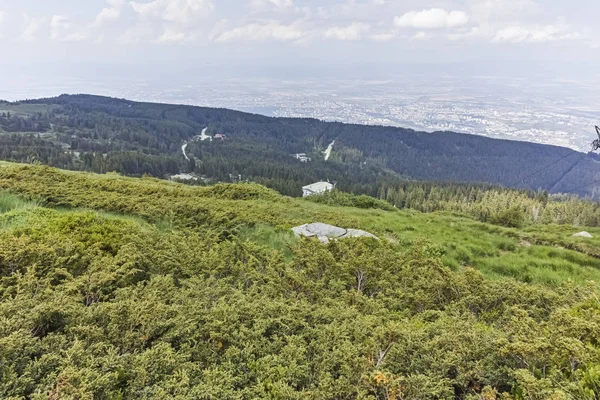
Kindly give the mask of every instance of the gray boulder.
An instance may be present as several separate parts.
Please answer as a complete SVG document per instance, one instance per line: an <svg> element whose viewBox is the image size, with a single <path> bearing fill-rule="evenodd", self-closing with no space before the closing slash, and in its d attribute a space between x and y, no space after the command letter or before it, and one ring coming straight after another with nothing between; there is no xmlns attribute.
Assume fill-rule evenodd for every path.
<svg viewBox="0 0 600 400"><path fill-rule="evenodd" d="M347 231L345 229L321 223L313 223L311 224L303 225L292 229L296 234L302 236L311 237L315 236L320 237L337 238L345 235Z"/></svg>
<svg viewBox="0 0 600 400"><path fill-rule="evenodd" d="M573 237L574 237L593 238L593 236L589 233L585 231L581 232L580 232L573 235Z"/></svg>
<svg viewBox="0 0 600 400"><path fill-rule="evenodd" d="M308 225L303 225L296 227L292 228L292 230L295 234L296 236L313 237L317 235L308 229Z"/></svg>
<svg viewBox="0 0 600 400"><path fill-rule="evenodd" d="M322 223L313 223L291 228L297 237L317 237L322 243L326 244L330 242L330 240L340 239L354 237L368 237L378 239L375 235L365 231L353 229L346 229Z"/></svg>

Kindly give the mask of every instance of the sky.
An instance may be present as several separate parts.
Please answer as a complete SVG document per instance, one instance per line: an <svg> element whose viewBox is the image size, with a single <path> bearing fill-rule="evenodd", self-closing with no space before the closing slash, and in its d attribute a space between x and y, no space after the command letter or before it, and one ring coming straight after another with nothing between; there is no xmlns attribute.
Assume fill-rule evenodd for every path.
<svg viewBox="0 0 600 400"><path fill-rule="evenodd" d="M132 73L181 74L196 71L229 74L256 73L290 75L301 73L317 75L329 71L333 74L370 73L374 71L394 72L399 68L443 70L451 67L468 74L473 70L492 74L513 71L522 75L551 71L575 78L584 73L595 73L600 65L600 33L596 19L600 12L600 3L596 0L391 0L67 0L0 0L0 37L3 55L0 66L6 69L87 72L93 67L96 73L116 69Z"/></svg>

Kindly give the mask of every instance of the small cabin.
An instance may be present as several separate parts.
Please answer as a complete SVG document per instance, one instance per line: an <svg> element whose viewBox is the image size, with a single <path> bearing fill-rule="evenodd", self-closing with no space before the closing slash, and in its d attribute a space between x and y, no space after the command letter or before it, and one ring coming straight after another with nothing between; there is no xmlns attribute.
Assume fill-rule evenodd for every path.
<svg viewBox="0 0 600 400"><path fill-rule="evenodd" d="M198 177L195 176L190 174L181 173L181 174L171 176L170 179L170 180L179 181L198 181Z"/></svg>
<svg viewBox="0 0 600 400"><path fill-rule="evenodd" d="M311 158L305 153L298 153L292 155L294 158L304 163L307 163L311 161Z"/></svg>
<svg viewBox="0 0 600 400"><path fill-rule="evenodd" d="M313 195L321 194L326 192L331 191L334 189L334 185L332 183L328 182L319 182L306 186L302 187L303 193L303 197L307 197Z"/></svg>

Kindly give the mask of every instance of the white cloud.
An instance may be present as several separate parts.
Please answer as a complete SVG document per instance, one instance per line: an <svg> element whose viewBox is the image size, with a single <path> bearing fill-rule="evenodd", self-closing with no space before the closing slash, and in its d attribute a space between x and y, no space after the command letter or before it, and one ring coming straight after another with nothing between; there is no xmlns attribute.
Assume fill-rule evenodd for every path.
<svg viewBox="0 0 600 400"><path fill-rule="evenodd" d="M423 31L419 31L421 32L418 32L414 35L413 35L411 39L414 40L425 40L430 38L430 35Z"/></svg>
<svg viewBox="0 0 600 400"><path fill-rule="evenodd" d="M50 24L51 30L51 39L54 40L60 39L62 35L66 33L70 29L72 25L68 18L60 15L56 15L52 17Z"/></svg>
<svg viewBox="0 0 600 400"><path fill-rule="evenodd" d="M5 13L4 11L0 11L0 25L2 25L5 19ZM0 34L0 39L4 38L4 35L1 31Z"/></svg>
<svg viewBox="0 0 600 400"><path fill-rule="evenodd" d="M157 41L156 37L157 33L155 28L150 25L152 24L144 24L138 23L130 26L123 34L119 35L117 39L117 43L124 44L134 44L146 41L152 42L152 41L156 42Z"/></svg>
<svg viewBox="0 0 600 400"><path fill-rule="evenodd" d="M54 15L50 21L50 37L52 40L61 41L71 42L80 41L87 39L87 34L81 30L68 18L64 16L58 15Z"/></svg>
<svg viewBox="0 0 600 400"><path fill-rule="evenodd" d="M158 43L178 43L182 42L186 40L186 35L184 32L178 31L170 28L166 28L164 32L157 40Z"/></svg>
<svg viewBox="0 0 600 400"><path fill-rule="evenodd" d="M470 19L467 13L463 11L449 11L439 8L431 8L433 9L423 10L418 12L412 11L400 16L394 17L394 26L401 28L431 29L454 28L464 26L468 24Z"/></svg>
<svg viewBox="0 0 600 400"><path fill-rule="evenodd" d="M481 21L495 21L505 19L511 19L530 16L540 10L535 0L487 0L483 1L479 0L470 0L471 5L470 9L472 13L473 17Z"/></svg>
<svg viewBox="0 0 600 400"><path fill-rule="evenodd" d="M266 41L266 40L285 41L295 41L303 38L308 34L295 24L286 25L273 21L265 23L255 23L249 24L235 28L220 34L215 37L215 41L220 42L229 42L239 40Z"/></svg>
<svg viewBox="0 0 600 400"><path fill-rule="evenodd" d="M474 38L481 37L485 37L485 32L482 32L482 28L480 26L476 26L464 31L452 32L448 33L446 36L449 40L454 41L464 40Z"/></svg>
<svg viewBox="0 0 600 400"><path fill-rule="evenodd" d="M46 28L47 20L46 18L42 18L30 17L27 15L23 15L26 22L25 27L20 37L21 40L28 41L35 41L37 38L39 33Z"/></svg>
<svg viewBox="0 0 600 400"><path fill-rule="evenodd" d="M217 0L103 0L104 5L96 9L88 21L67 18L78 13L32 18L26 17L24 24L16 29L22 29L20 39L31 41L41 40L66 41L93 40L97 42L150 43L174 43L204 41L224 42L247 41L277 41L309 44L318 39L350 41L380 42L379 46L393 46L384 42L432 39L444 41L470 41L484 43L539 43L581 38L588 40L598 36L592 31L586 31L585 24L577 24L577 31L568 27L566 20L557 16L551 17L551 12L537 5L542 0L438 0L424 3L431 7L424 9L413 7L419 0L411 0L412 8L406 8L406 2L399 4L399 0L339 0L331 3L321 2L302 8L306 0L238 0L239 9L223 4L218 13L221 22L208 18L222 3ZM4 15L0 10L0 24Z"/></svg>
<svg viewBox="0 0 600 400"><path fill-rule="evenodd" d="M379 33L370 35L370 38L375 41L384 42L389 41L397 37L396 33L391 32L387 32L389 33Z"/></svg>
<svg viewBox="0 0 600 400"><path fill-rule="evenodd" d="M250 6L257 9L263 9L267 7L286 8L290 8L294 6L293 0L253 0L250 2Z"/></svg>
<svg viewBox="0 0 600 400"><path fill-rule="evenodd" d="M534 27L512 26L499 30L494 37L492 41L498 43L538 43L578 39L582 38L582 35L576 32L571 32L568 26L562 25L548 25L541 27Z"/></svg>
<svg viewBox="0 0 600 400"><path fill-rule="evenodd" d="M144 3L132 1L129 3L133 10L141 16L147 18L154 18L182 25L189 25L210 14L216 8L211 0L155 0L148 3Z"/></svg>
<svg viewBox="0 0 600 400"><path fill-rule="evenodd" d="M100 25L118 20L120 18L123 6L125 2L124 0L107 0L109 7L103 8L97 16L95 20L95 25Z"/></svg>
<svg viewBox="0 0 600 400"><path fill-rule="evenodd" d="M266 0L278 7L290 7L293 5L293 1L291 0Z"/></svg>
<svg viewBox="0 0 600 400"><path fill-rule="evenodd" d="M370 25L363 23L356 22L344 27L334 27L330 28L325 31L325 36L326 38L342 40L360 40L364 34L370 30Z"/></svg>

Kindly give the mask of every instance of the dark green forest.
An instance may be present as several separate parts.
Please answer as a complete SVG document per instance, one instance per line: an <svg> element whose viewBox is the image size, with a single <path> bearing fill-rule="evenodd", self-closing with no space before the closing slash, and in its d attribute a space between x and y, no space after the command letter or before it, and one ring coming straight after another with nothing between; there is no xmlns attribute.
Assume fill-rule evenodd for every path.
<svg viewBox="0 0 600 400"><path fill-rule="evenodd" d="M272 118L229 110L177 105L144 103L87 95L65 95L54 98L0 104L0 159L13 161L44 164L61 168L101 173L114 172L132 176L150 175L161 179L183 172L192 172L203 178L198 183L230 182L240 179L260 183L291 196L300 196L302 186L321 180L334 181L342 191L388 199L387 191L417 180L438 182L491 184L557 193L572 191L576 195L597 197L597 185L582 187L599 178L600 172L595 155L572 152L568 149L522 142L507 141L449 132L424 133L408 129L324 122L312 119ZM225 140L201 141L193 140L206 127L209 135L224 134ZM335 139L334 151L329 161L325 161L322 151ZM290 156L296 153L307 153L313 161L304 164ZM530 173L565 156L563 160L523 180ZM189 162L183 157L181 146L188 142Z"/></svg>

